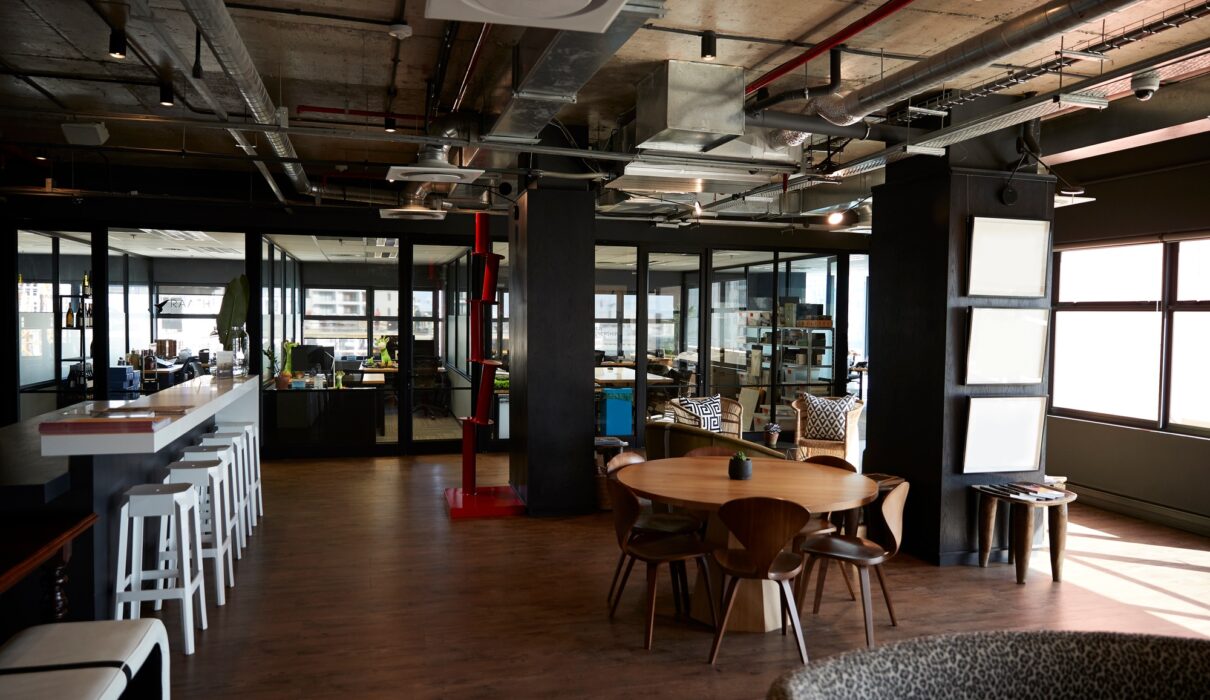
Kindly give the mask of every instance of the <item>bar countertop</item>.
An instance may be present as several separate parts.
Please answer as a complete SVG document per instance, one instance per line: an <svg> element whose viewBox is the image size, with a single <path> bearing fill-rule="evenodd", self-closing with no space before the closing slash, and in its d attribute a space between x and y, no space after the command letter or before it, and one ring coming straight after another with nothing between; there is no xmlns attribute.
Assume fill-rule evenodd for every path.
<svg viewBox="0 0 1210 700"><path fill-rule="evenodd" d="M148 454L157 452L250 392L255 392L259 385L259 377L252 376L218 380L211 376L203 376L153 394L129 401L88 401L40 416L37 428L41 438L41 453L42 457L112 454Z"/></svg>

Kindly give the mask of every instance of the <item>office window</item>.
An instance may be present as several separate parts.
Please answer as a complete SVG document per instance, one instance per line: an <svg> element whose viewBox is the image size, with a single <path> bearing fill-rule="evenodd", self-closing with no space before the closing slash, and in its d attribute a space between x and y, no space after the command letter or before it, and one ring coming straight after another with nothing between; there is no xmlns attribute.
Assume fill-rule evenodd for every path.
<svg viewBox="0 0 1210 700"><path fill-rule="evenodd" d="M156 285L156 302L157 310L155 339L169 339L177 341L178 352L189 349L194 355L203 349L219 350L221 345L216 335L218 314L225 289L221 286L204 286ZM132 308L135 291L132 285Z"/></svg>
<svg viewBox="0 0 1210 700"><path fill-rule="evenodd" d="M338 358L352 356L364 357L368 354L370 347L368 338L369 330L367 326L368 290L345 288L307 288L304 294L304 306L305 312L302 331L302 343L335 347L334 355Z"/></svg>
<svg viewBox="0 0 1210 700"><path fill-rule="evenodd" d="M1055 414L1092 418L1152 428L1204 433L1210 426L1210 335L1210 240L1139 244L1066 251L1059 253L1053 356L1052 403Z"/></svg>

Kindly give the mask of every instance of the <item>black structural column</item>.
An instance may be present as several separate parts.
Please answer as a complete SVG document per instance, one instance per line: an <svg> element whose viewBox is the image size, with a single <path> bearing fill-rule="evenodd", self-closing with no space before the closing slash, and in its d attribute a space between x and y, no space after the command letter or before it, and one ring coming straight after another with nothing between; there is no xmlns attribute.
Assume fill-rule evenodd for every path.
<svg viewBox="0 0 1210 700"><path fill-rule="evenodd" d="M862 471L891 473L905 477L912 485L905 515L905 550L935 564L975 563L977 548L976 500L970 484L1040 479L1045 467L1033 472L963 474L963 457L970 396L1036 396L1046 393L1048 376L1038 385L969 386L964 383L970 307L979 306L1049 308L1049 296L1038 299L971 297L966 294L971 223L974 216L1053 221L1053 178L1018 172L1011 182L1019 197L1011 207L999 198L1009 173L1001 170L957 168L953 151L948 160L915 158L900 164L911 167L887 169L887 183L874 189L874 220L870 251L870 356L878 394L867 408L867 444Z"/></svg>
<svg viewBox="0 0 1210 700"><path fill-rule="evenodd" d="M510 481L532 515L586 512L594 508L593 459L594 455L593 328L594 205L591 192L530 189L521 195L510 223Z"/></svg>
<svg viewBox="0 0 1210 700"><path fill-rule="evenodd" d="M262 300L263 272L262 259L262 236L258 233L245 232L244 240L245 262L245 274L249 282L249 291L248 308L245 326L247 336L247 363L249 375L261 375L263 339L264 335Z"/></svg>
<svg viewBox="0 0 1210 700"><path fill-rule="evenodd" d="M11 359L0 364L0 426L18 422L20 414L20 378L19 374L20 340L19 295L16 290L17 282L20 271L18 258L17 227L4 223L0 229L0 279L7 279L11 289L15 290L11 296L0 295L3 302L0 308L0 329L9 329L0 331L0 338L7 338L8 353L0 352L0 356L6 356Z"/></svg>
<svg viewBox="0 0 1210 700"><path fill-rule="evenodd" d="M113 361L110 356L109 339L109 324L110 320L109 305L109 280L108 231L107 227L96 227L91 232L91 275L90 284L92 291L91 303L93 323L90 353L93 367L93 398L105 400L108 396L108 369Z"/></svg>

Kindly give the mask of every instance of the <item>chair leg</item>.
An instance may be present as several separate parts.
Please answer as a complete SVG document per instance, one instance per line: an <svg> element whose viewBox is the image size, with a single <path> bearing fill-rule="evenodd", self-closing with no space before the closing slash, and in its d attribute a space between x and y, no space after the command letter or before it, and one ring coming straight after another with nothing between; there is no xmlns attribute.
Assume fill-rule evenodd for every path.
<svg viewBox="0 0 1210 700"><path fill-rule="evenodd" d="M787 629L787 603L784 595L779 595L780 605L781 635L786 637ZM780 584L779 589L780 591Z"/></svg>
<svg viewBox="0 0 1210 700"><path fill-rule="evenodd" d="M607 605L611 605L613 600L615 590L617 586L624 565L627 558L625 552L620 552L619 557L607 596Z"/></svg>
<svg viewBox="0 0 1210 700"><path fill-rule="evenodd" d="M822 595L825 583L827 571L829 567L830 560L825 557L820 559L820 568L815 593L813 609L813 614L818 614L821 604Z"/></svg>
<svg viewBox="0 0 1210 700"><path fill-rule="evenodd" d="M873 637L872 606L870 588L869 571L868 567L861 566L859 570L862 604L867 644L867 648L873 648L874 644Z"/></svg>
<svg viewBox="0 0 1210 700"><path fill-rule="evenodd" d="M716 610L716 600L713 594L708 563L705 557L698 557L697 562L699 573L703 580L708 605L710 612L712 625L716 630L718 627L718 618Z"/></svg>
<svg viewBox="0 0 1210 700"><path fill-rule="evenodd" d="M897 621L888 587L884 575L882 565L878 565L874 567L886 602L891 621L892 626L897 626Z"/></svg>
<svg viewBox="0 0 1210 700"><path fill-rule="evenodd" d="M853 587L853 584L848 566L842 563L838 563L838 568L846 585L846 587L850 596L852 601L858 601Z"/></svg>
<svg viewBox="0 0 1210 700"><path fill-rule="evenodd" d="M626 567L621 580L614 597L610 610L609 617L613 618L632 569L636 560L632 557L628 557L629 560Z"/></svg>
<svg viewBox="0 0 1210 700"><path fill-rule="evenodd" d="M796 600L796 609L801 613L806 596L806 592L809 586L810 577L817 559L816 555L808 555L807 559L803 572L799 575L797 583Z"/></svg>
<svg viewBox="0 0 1210 700"><path fill-rule="evenodd" d="M647 562L647 606L645 639L644 648L650 650L652 646L658 573L659 566L658 562Z"/></svg>
<svg viewBox="0 0 1210 700"><path fill-rule="evenodd" d="M677 563L679 569L682 592L681 596L684 604L686 617L691 617L691 596L688 576L687 561L681 561Z"/></svg>
<svg viewBox="0 0 1210 700"><path fill-rule="evenodd" d="M682 604L681 593L682 589L680 585L679 572L675 562L669 562L669 567L670 581L673 594L675 615L678 619L682 613Z"/></svg>
<svg viewBox="0 0 1210 700"><path fill-rule="evenodd" d="M806 666L808 659L801 624L796 607L794 603L793 593L788 580L783 580L778 584L781 590L783 610L789 608L788 612L795 634L801 661ZM784 633L784 619L783 621L783 635Z"/></svg>
<svg viewBox="0 0 1210 700"><path fill-rule="evenodd" d="M726 592L724 597L721 618L717 627L709 658L709 663L714 666L721 644L721 643L732 608L738 584L740 580L738 577L734 577L727 585Z"/></svg>

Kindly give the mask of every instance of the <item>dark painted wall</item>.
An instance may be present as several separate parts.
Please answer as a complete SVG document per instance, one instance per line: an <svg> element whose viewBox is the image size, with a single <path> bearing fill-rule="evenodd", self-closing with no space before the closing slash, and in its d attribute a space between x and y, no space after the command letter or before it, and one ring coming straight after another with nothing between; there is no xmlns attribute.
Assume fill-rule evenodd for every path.
<svg viewBox="0 0 1210 700"><path fill-rule="evenodd" d="M595 507L593 460L594 423L592 330L593 294L592 270L594 261L592 193L528 189L519 199L517 218L509 222L511 264L510 297L511 344L510 353L510 481L534 515L587 512Z"/></svg>

